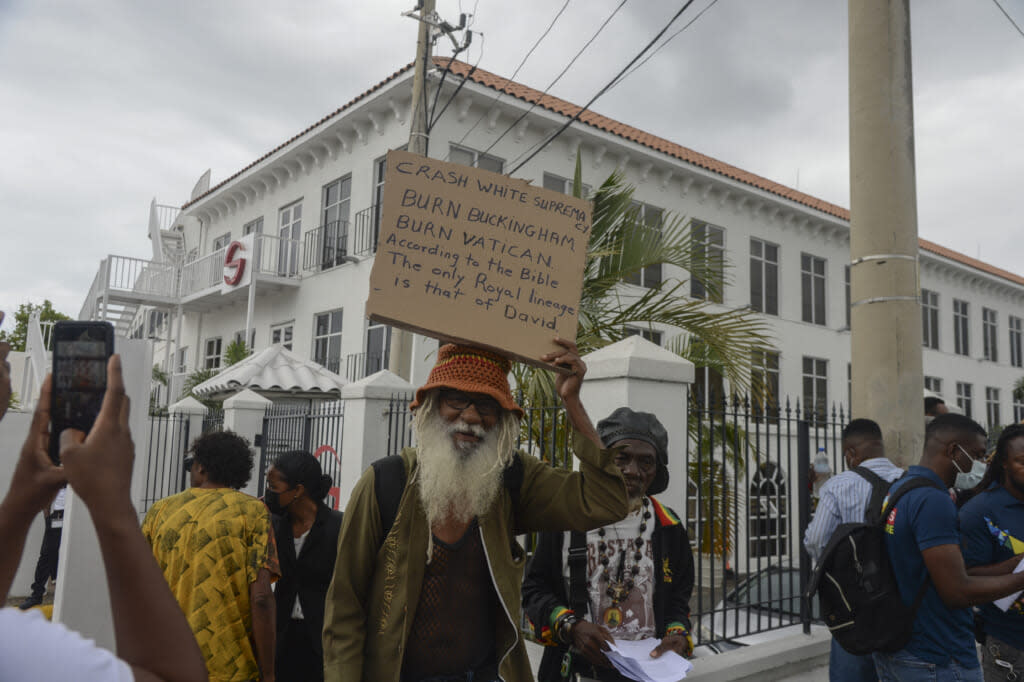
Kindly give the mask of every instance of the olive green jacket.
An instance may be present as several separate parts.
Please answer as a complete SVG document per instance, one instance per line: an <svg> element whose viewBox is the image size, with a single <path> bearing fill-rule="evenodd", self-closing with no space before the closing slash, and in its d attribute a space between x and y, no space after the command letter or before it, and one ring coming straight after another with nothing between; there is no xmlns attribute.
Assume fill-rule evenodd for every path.
<svg viewBox="0 0 1024 682"><path fill-rule="evenodd" d="M405 650L425 572L429 530L423 506L419 502L416 452L411 448L403 451L408 481L392 528L385 541L375 492L373 467L367 469L354 488L343 519L334 577L326 598L323 640L325 682L399 682ZM516 510L510 492L503 486L491 510L478 520L490 572L504 612L494 636L501 679L511 682L534 680L520 630L522 577L526 555L514 536L531 531L589 530L622 519L628 511L627 491L611 450L601 450L580 435L575 433L576 454L582 462L577 473L554 468L522 452L523 478Z"/></svg>

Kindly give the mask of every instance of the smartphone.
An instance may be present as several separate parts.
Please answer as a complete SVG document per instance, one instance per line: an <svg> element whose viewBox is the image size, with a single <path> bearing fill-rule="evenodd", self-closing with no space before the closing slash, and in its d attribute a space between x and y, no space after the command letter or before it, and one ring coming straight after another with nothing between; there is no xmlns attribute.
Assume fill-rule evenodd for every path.
<svg viewBox="0 0 1024 682"><path fill-rule="evenodd" d="M52 344L53 354L51 407L51 428L49 446L49 454L54 463L59 464L59 442L61 431L71 427L86 432L91 429L100 411L106 390L106 367L114 349L114 331L111 323L95 321L58 321L53 328Z"/></svg>

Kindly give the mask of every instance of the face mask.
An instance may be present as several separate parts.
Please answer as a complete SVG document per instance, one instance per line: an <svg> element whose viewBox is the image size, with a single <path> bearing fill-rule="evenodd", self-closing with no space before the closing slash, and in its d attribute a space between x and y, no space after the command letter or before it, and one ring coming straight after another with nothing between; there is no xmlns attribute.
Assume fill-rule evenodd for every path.
<svg viewBox="0 0 1024 682"><path fill-rule="evenodd" d="M981 481L987 470L987 465L982 461L973 459L958 443L957 446L972 462L972 466L968 472L964 472L956 462L955 458L952 460L958 471L954 484L955 487L961 490L967 490L976 487Z"/></svg>
<svg viewBox="0 0 1024 682"><path fill-rule="evenodd" d="M280 493L267 489L264 494L264 501L270 512L276 515L283 515L288 506L294 501L294 497L287 505L281 505L280 500Z"/></svg>

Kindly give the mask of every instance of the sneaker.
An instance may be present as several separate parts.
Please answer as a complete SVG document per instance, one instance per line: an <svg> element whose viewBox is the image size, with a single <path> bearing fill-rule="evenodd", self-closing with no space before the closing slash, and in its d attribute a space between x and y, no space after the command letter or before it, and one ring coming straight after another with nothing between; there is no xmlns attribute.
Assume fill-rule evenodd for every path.
<svg viewBox="0 0 1024 682"><path fill-rule="evenodd" d="M42 597L33 595L28 597L19 605L19 609L23 610L27 610L34 607L42 604Z"/></svg>

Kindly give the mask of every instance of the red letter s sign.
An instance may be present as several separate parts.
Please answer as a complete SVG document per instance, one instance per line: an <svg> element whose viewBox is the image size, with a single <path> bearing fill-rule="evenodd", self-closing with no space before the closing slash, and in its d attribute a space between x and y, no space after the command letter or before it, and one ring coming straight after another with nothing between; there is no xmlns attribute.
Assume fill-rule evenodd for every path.
<svg viewBox="0 0 1024 682"><path fill-rule="evenodd" d="M232 286L237 285L241 280L243 276L246 263L246 258L237 255L239 251L244 252L244 247L242 243L238 241L233 241L226 250L225 254L223 279L226 284Z"/></svg>

